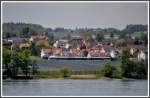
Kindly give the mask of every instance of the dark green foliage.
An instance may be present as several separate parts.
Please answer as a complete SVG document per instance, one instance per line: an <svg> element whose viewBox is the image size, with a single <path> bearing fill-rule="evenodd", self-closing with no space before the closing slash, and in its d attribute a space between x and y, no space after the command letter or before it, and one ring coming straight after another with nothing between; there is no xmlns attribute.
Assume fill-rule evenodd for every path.
<svg viewBox="0 0 150 98"><path fill-rule="evenodd" d="M131 69L129 68L130 66L129 67L127 63L129 62L129 52L125 49L123 49L121 55L120 59L121 65L121 74L124 78L125 76L126 78L128 71L129 70Z"/></svg>
<svg viewBox="0 0 150 98"><path fill-rule="evenodd" d="M38 51L35 44L37 43L35 42L31 42L30 45L30 50L32 55L38 55Z"/></svg>
<svg viewBox="0 0 150 98"><path fill-rule="evenodd" d="M104 39L104 35L102 33L98 33L97 35L96 33L96 40L99 42L103 40Z"/></svg>
<svg viewBox="0 0 150 98"><path fill-rule="evenodd" d="M117 39L116 46L118 47L122 47L126 46L126 42L125 39L119 39L118 41Z"/></svg>
<svg viewBox="0 0 150 98"><path fill-rule="evenodd" d="M127 75L129 75L126 77L139 79L146 78L147 78L147 70L145 64L142 62L135 62L131 61L133 62L130 61L128 64L130 67L130 69Z"/></svg>
<svg viewBox="0 0 150 98"><path fill-rule="evenodd" d="M3 58L3 63L5 66L3 67L7 69L8 67L9 69L9 65L11 61L11 50L7 49L3 49L3 56L2 54Z"/></svg>
<svg viewBox="0 0 150 98"><path fill-rule="evenodd" d="M26 27L22 29L22 35L27 38L28 36L29 38L29 27Z"/></svg>
<svg viewBox="0 0 150 98"><path fill-rule="evenodd" d="M115 34L120 35L121 31L117 29L113 28L108 28L103 30L112 36L109 37L113 36L113 34Z"/></svg>
<svg viewBox="0 0 150 98"><path fill-rule="evenodd" d="M103 67L101 71L101 75L105 77L115 78L120 77L117 75L118 73L117 69L113 66L112 66L110 62L108 63L106 63Z"/></svg>
<svg viewBox="0 0 150 98"><path fill-rule="evenodd" d="M18 54L14 51L15 52L12 52L11 60L12 72L13 77L17 76L19 68L20 63L21 65L20 59Z"/></svg>
<svg viewBox="0 0 150 98"><path fill-rule="evenodd" d="M11 66L11 51L8 49L3 49L3 55L2 53L3 59L2 66L3 64L2 68L3 66L3 69L5 69L3 73L5 75L7 76L5 77L12 77Z"/></svg>
<svg viewBox="0 0 150 98"><path fill-rule="evenodd" d="M41 49L44 45L44 42L42 41L37 41L35 44L36 47Z"/></svg>
<svg viewBox="0 0 150 98"><path fill-rule="evenodd" d="M29 63L31 67L32 74L34 75L38 73L38 69L39 67L37 65L36 60L30 60L30 63Z"/></svg>
<svg viewBox="0 0 150 98"><path fill-rule="evenodd" d="M71 71L68 67L64 67L60 69L61 76L64 77L69 77L71 73Z"/></svg>
<svg viewBox="0 0 150 98"><path fill-rule="evenodd" d="M112 31L110 34L111 39L112 38L114 37L114 33Z"/></svg>
<svg viewBox="0 0 150 98"><path fill-rule="evenodd" d="M129 24L131 25L127 25L125 29L123 30L129 33L138 32L148 31L147 30L147 25L139 25L141 24L137 25L135 25Z"/></svg>
<svg viewBox="0 0 150 98"><path fill-rule="evenodd" d="M28 50L20 51L22 52L17 52L5 49L3 51L3 67L4 71L3 75L7 75L7 77L13 78L17 76L18 74L19 68L22 70L26 77L30 76L31 71L33 75L38 72L37 71L38 68L36 64L36 61L31 60L30 57L30 52Z"/></svg>
<svg viewBox="0 0 150 98"><path fill-rule="evenodd" d="M4 23L3 26L3 36L4 38L13 37L15 35L16 36L25 37L29 37L33 35L41 34L42 35L44 31L49 32L49 29L51 28L47 29L42 27L41 25L35 24L20 23Z"/></svg>
<svg viewBox="0 0 150 98"><path fill-rule="evenodd" d="M58 27L57 29L56 27L54 31L57 32L64 32L66 30L64 28Z"/></svg>
<svg viewBox="0 0 150 98"><path fill-rule="evenodd" d="M123 50L120 58L121 66L121 73L122 77L133 78L141 79L142 78L147 78L147 72L146 65L142 62L138 62L130 61L129 58L130 57L128 51L127 50Z"/></svg>

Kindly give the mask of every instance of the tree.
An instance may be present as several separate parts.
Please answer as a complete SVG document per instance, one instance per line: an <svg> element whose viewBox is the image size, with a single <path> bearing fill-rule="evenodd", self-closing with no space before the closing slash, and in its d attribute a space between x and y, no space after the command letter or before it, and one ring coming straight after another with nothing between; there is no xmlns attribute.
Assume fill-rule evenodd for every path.
<svg viewBox="0 0 150 98"><path fill-rule="evenodd" d="M114 33L112 31L110 34L111 39L112 38L114 38Z"/></svg>
<svg viewBox="0 0 150 98"><path fill-rule="evenodd" d="M30 60L29 62L29 66L30 65L32 70L30 71L32 71L32 75L36 75L34 74L38 73L38 67L36 61L37 60Z"/></svg>
<svg viewBox="0 0 150 98"><path fill-rule="evenodd" d="M112 66L110 62L109 62L105 64L101 71L102 75L103 76L112 78L115 77L119 77L117 76L118 72L116 75L117 69L113 66Z"/></svg>
<svg viewBox="0 0 150 98"><path fill-rule="evenodd" d="M23 37L29 37L29 27L26 27L22 29L22 33Z"/></svg>
<svg viewBox="0 0 150 98"><path fill-rule="evenodd" d="M37 72L38 67L35 60L31 60L29 56L31 55L29 51L27 50L26 50L19 52L13 51L6 49L4 49L3 52L3 61L4 69L5 69L3 73L3 76L7 75L5 76L7 76L6 78L10 77L11 78L15 78L18 74L19 68L21 68L23 72L26 76L26 77L30 75L31 71L33 75L37 73L38 71Z"/></svg>
<svg viewBox="0 0 150 98"><path fill-rule="evenodd" d="M42 41L37 41L35 44L35 46L41 49L44 45L44 42Z"/></svg>
<svg viewBox="0 0 150 98"><path fill-rule="evenodd" d="M121 73L122 77L133 78L138 78L139 79L148 77L147 76L147 69L145 64L143 63L145 62L139 62L135 61L137 62L129 60L130 56L128 51L127 50L123 50L120 58L121 68Z"/></svg>
<svg viewBox="0 0 150 98"><path fill-rule="evenodd" d="M103 40L104 39L104 35L102 33L98 33L97 35L96 33L96 40L99 42Z"/></svg>
<svg viewBox="0 0 150 98"><path fill-rule="evenodd" d="M129 59L129 53L126 49L122 49L122 52L120 57L121 69L121 75L124 77L126 77L130 69L130 66L128 65Z"/></svg>
<svg viewBox="0 0 150 98"><path fill-rule="evenodd" d="M129 65L132 66L133 68L132 67L133 70L129 73L129 77L132 78L140 79L143 78L147 78L147 70L145 64L142 62L133 62ZM132 64L133 65L131 65L131 64Z"/></svg>
<svg viewBox="0 0 150 98"><path fill-rule="evenodd" d="M27 77L30 72L30 69L29 64L30 60L29 55L30 57L30 52L27 50L25 50L19 53L19 57L21 61L21 63L20 64L23 71L23 72L26 76Z"/></svg>
<svg viewBox="0 0 150 98"><path fill-rule="evenodd" d="M7 26L4 26L3 24L3 36L4 38L8 38L11 37L11 32L12 34L11 29L11 28Z"/></svg>
<svg viewBox="0 0 150 98"><path fill-rule="evenodd" d="M147 46L148 42L148 38L147 34L143 37L144 43L144 45Z"/></svg>
<svg viewBox="0 0 150 98"><path fill-rule="evenodd" d="M36 44L33 40L33 42L31 42L30 46L31 54L36 55L38 55L38 52L36 48Z"/></svg>
<svg viewBox="0 0 150 98"><path fill-rule="evenodd" d="M123 39L119 39L118 41L117 39L116 45L117 47L121 47L126 46L126 41Z"/></svg>
<svg viewBox="0 0 150 98"><path fill-rule="evenodd" d="M67 67L62 67L64 68L60 69L61 76L64 77L69 77L71 73L71 70Z"/></svg>
<svg viewBox="0 0 150 98"><path fill-rule="evenodd" d="M129 24L129 26L128 24L124 30L125 31L129 33L138 32L148 31L147 30L147 25L136 24L138 25Z"/></svg>
<svg viewBox="0 0 150 98"><path fill-rule="evenodd" d="M3 74L7 76L7 77L11 77L12 75L10 61L11 63L11 50L7 49L4 49L3 52L3 56L2 54L3 58L3 64L2 62L3 67L5 70Z"/></svg>
<svg viewBox="0 0 150 98"><path fill-rule="evenodd" d="M9 66L11 59L11 50L7 49L3 49L3 64L4 64L6 69L10 67Z"/></svg>
<svg viewBox="0 0 150 98"><path fill-rule="evenodd" d="M17 76L19 67L20 67L21 62L17 52L13 51L15 52L12 52L11 61L12 68L11 69L13 77Z"/></svg>

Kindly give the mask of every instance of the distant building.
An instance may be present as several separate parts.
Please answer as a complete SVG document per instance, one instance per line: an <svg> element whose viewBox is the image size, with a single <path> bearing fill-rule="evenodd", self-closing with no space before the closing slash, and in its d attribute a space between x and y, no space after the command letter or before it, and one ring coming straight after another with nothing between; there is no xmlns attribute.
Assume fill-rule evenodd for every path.
<svg viewBox="0 0 150 98"><path fill-rule="evenodd" d="M35 41L44 40L48 40L48 37L46 36L40 35L36 35L34 36L30 36L32 37L28 40L31 41Z"/></svg>
<svg viewBox="0 0 150 98"><path fill-rule="evenodd" d="M139 52L137 57L139 61L141 60L145 60L146 58L146 54L142 51Z"/></svg>
<svg viewBox="0 0 150 98"><path fill-rule="evenodd" d="M104 35L104 39L111 39L110 35ZM119 37L119 35L115 35L115 33L113 38L116 39L120 38Z"/></svg>
<svg viewBox="0 0 150 98"><path fill-rule="evenodd" d="M104 39L110 39L111 38L110 35L104 35Z"/></svg>
<svg viewBox="0 0 150 98"><path fill-rule="evenodd" d="M69 49L70 48L70 44L68 42L70 41L66 40L59 40L57 41L52 45L56 48L62 48Z"/></svg>
<svg viewBox="0 0 150 98"><path fill-rule="evenodd" d="M51 54L51 49L42 49L41 52L41 58L48 58Z"/></svg>
<svg viewBox="0 0 150 98"><path fill-rule="evenodd" d="M26 49L30 47L31 46L27 43L22 43L19 45L19 49Z"/></svg>
<svg viewBox="0 0 150 98"><path fill-rule="evenodd" d="M117 57L115 51L113 50L111 50L110 55L112 58L116 58Z"/></svg>
<svg viewBox="0 0 150 98"><path fill-rule="evenodd" d="M138 51L136 48L130 48L130 54L133 55Z"/></svg>
<svg viewBox="0 0 150 98"><path fill-rule="evenodd" d="M9 37L8 42L10 42L15 45L20 45L18 44L23 43L28 42L28 39L26 38L14 37L13 37L11 38L10 39Z"/></svg>
<svg viewBox="0 0 150 98"><path fill-rule="evenodd" d="M1 40L3 41L3 46L11 46L13 42L11 41L13 40L10 41L6 39Z"/></svg>

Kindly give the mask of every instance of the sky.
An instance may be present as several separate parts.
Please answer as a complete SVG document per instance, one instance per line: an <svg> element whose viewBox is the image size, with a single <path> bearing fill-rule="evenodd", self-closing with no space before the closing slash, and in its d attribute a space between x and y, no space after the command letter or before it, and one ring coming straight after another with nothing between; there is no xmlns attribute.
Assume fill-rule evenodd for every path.
<svg viewBox="0 0 150 98"><path fill-rule="evenodd" d="M39 3L31 2L25 3L19 2L21 3L9 2L3 2L2 7L2 15L3 23L6 22L23 22L28 23L39 24L45 27L55 28L56 27L61 27L74 29L75 28L86 28L84 27L91 28L109 28L111 27L119 29L124 29L127 24L148 24L148 5L146 2L138 3L134 2L130 3L113 3L107 2L109 3L103 2L96 3L98 2L88 3L84 3L86 2L80 3L79 2L73 3L66 3L62 2L56 3L49 2L44 3L44 2Z"/></svg>

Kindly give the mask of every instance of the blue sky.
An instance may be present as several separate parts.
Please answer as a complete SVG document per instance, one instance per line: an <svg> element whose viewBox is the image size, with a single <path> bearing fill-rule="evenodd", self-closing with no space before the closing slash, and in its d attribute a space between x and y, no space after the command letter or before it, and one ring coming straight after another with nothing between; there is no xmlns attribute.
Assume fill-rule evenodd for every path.
<svg viewBox="0 0 150 98"><path fill-rule="evenodd" d="M3 10L3 22L20 22L31 23L40 24L45 27L49 27L53 28L58 27L73 28L71 29L78 27L101 28L105 28L112 27L120 29L124 29L127 24L147 24L148 20L147 21L148 15L148 7L147 3L49 3L34 3L20 3L4 2L2 6Z"/></svg>

